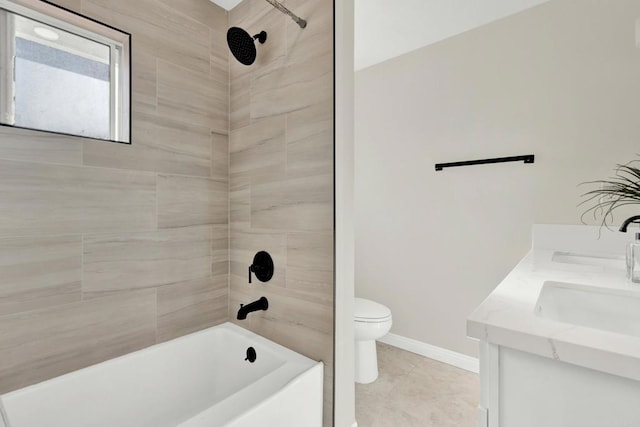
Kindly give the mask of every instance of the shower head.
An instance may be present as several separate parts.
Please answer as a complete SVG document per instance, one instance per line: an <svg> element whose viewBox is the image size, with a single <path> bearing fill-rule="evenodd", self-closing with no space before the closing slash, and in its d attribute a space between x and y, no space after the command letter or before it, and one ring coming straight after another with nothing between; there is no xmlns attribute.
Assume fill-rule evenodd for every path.
<svg viewBox="0 0 640 427"><path fill-rule="evenodd" d="M262 44L267 40L267 33L262 31L252 37L243 29L236 27L231 27L227 32L227 40L229 48L234 57L240 62L245 65L250 65L255 61L256 55L255 38Z"/></svg>

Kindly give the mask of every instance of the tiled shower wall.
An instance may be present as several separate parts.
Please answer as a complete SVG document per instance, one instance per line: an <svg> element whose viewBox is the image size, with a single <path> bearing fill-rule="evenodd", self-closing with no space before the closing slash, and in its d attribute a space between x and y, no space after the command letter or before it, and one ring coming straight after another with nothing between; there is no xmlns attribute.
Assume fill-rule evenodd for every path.
<svg viewBox="0 0 640 427"><path fill-rule="evenodd" d="M229 13L229 25L242 27L254 35L265 29L268 35L266 43L257 47L258 53L255 63L247 68L231 57L230 150L230 218L231 268L229 317L237 323L312 358L325 362L324 425L332 425L333 321L333 4L331 0L287 0L285 5L308 21L308 27L302 30L288 17L274 9L265 0L245 0ZM273 279L264 285L256 280L249 286L247 272L255 252L267 250L274 258L275 272ZM253 301L265 295L269 301L269 310L250 314L246 320L235 321L239 304Z"/></svg>
<svg viewBox="0 0 640 427"><path fill-rule="evenodd" d="M207 0L56 0L58 4L121 29L132 34L133 94L133 144L127 145L0 127L0 392L5 392L228 320L228 135L229 75L225 35L228 14Z"/></svg>

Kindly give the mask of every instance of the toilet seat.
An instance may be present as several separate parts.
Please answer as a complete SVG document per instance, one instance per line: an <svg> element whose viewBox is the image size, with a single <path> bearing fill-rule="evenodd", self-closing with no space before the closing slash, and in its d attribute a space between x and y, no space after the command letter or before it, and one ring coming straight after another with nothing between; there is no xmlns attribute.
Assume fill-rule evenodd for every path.
<svg viewBox="0 0 640 427"><path fill-rule="evenodd" d="M392 316L389 308L379 303L369 300L361 298L355 298L354 307L354 322L373 323L383 323L391 320Z"/></svg>

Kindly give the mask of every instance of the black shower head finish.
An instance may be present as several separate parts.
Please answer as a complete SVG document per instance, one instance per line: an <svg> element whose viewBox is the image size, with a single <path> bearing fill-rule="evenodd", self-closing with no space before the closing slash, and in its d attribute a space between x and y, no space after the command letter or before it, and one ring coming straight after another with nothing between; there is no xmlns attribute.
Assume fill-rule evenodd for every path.
<svg viewBox="0 0 640 427"><path fill-rule="evenodd" d="M261 44L265 43L267 36L266 32L262 31L252 37L244 30L238 27L231 27L227 32L227 40L229 48L234 57L241 63L245 65L251 65L255 61L257 52L254 40L258 40Z"/></svg>

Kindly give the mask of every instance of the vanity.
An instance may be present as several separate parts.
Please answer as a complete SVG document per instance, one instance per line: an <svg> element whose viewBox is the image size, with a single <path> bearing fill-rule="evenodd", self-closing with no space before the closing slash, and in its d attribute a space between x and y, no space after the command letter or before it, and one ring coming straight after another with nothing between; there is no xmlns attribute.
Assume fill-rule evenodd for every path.
<svg viewBox="0 0 640 427"><path fill-rule="evenodd" d="M631 231L627 234L592 226L534 225L532 249L467 320L467 335L480 341L480 370L481 392L477 427L640 427L640 285L627 282L625 270L625 251L627 243L634 239Z"/></svg>

